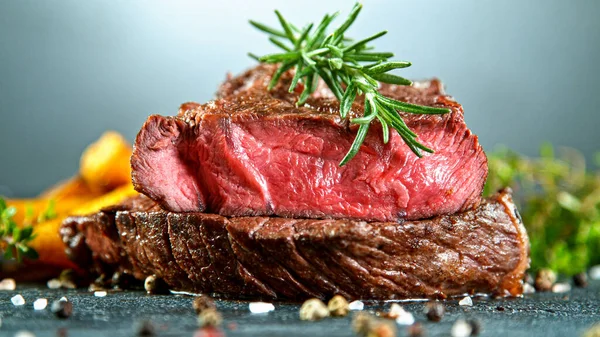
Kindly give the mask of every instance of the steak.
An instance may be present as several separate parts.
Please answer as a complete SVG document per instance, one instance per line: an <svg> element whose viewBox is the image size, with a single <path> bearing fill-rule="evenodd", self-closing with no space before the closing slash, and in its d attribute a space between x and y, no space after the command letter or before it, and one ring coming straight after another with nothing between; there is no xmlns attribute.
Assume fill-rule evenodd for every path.
<svg viewBox="0 0 600 337"><path fill-rule="evenodd" d="M418 115L399 112L409 128L419 135L418 141L436 151L419 159L395 131L391 129L389 143L383 144L381 124L373 123L358 154L343 167L338 166L355 138L357 127L338 115L338 101L322 83L304 107L295 107L302 84L291 94L287 89L294 73L287 72L272 91L267 91L267 85L275 68L271 65L262 65L234 78L230 78L221 86L216 99L205 104L185 103L176 117L150 116L138 134L131 162L133 183L136 189L159 203L162 208L174 212L203 212L229 216L275 216L299 218L348 219L371 221L392 221L421 219L470 210L478 206L487 173L487 159L476 137L466 126L461 105L443 93L442 84L436 80L417 83L413 86L382 85L380 90L385 96L411 103L452 109L450 113L443 115ZM351 109L351 118L363 115L363 97L359 96Z"/></svg>
<svg viewBox="0 0 600 337"><path fill-rule="evenodd" d="M93 215L72 217L65 220L60 231L67 248L67 254L85 268L91 268L99 274L109 275L113 272L129 273L141 280L150 275L161 277L174 290L202 293L212 293L227 297L255 299L285 299L300 300L312 297L327 298L337 294L354 299L392 299L426 297L442 298L467 293L488 293L498 295L518 295L522 293L522 280L529 263L529 241L508 189L482 201L477 208L461 213L439 216L424 220L398 222L370 222L335 219L298 219L271 217L227 217L196 212L174 213L163 210L145 196L139 196Z"/></svg>

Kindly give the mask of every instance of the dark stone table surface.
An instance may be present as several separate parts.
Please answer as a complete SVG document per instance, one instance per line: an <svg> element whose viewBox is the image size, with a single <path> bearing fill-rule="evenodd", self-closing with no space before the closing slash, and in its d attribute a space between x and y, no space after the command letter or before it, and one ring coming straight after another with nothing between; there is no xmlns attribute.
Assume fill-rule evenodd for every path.
<svg viewBox="0 0 600 337"><path fill-rule="evenodd" d="M106 297L96 297L86 290L50 290L41 285L17 285L16 291L0 291L0 316L2 321L0 336L14 336L18 331L25 330L32 332L36 336L136 336L139 323L148 320L156 329L156 336L193 336L197 331L196 317L191 305L193 297L182 295L148 295L141 291L109 292ZM417 321L422 322L429 336L450 336L451 325L459 318L477 318L481 323L483 330L479 336L579 336L593 324L600 321L600 281L595 281L586 288L575 288L569 292L561 294L551 293L539 293L527 295L523 298L503 299L475 298L473 307L459 306L457 300L446 301L446 314L439 323L428 322L423 312L424 302L413 301L400 303L409 311L413 313ZM286 337L305 336L355 336L351 327L351 315L343 318L330 318L317 322L300 321L298 317L299 304L275 303L275 311L265 314L251 314L248 308L248 302L219 300L216 305L224 317L223 332L228 336L282 336ZM64 321L56 318L50 310L51 302L65 295L74 305L73 315ZM35 312L32 302L38 298L48 298L49 304L45 310ZM16 307L9 300L16 294L21 294L27 302L24 306ZM376 310L388 307L389 303L367 303L364 310ZM407 336L406 328L399 325L398 336Z"/></svg>

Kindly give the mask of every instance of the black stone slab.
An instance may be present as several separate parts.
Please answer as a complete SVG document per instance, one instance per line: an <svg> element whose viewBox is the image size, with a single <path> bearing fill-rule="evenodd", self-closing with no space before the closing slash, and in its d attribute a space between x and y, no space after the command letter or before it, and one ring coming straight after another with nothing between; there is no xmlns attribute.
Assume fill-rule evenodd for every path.
<svg viewBox="0 0 600 337"><path fill-rule="evenodd" d="M157 331L157 336L193 336L197 328L196 318L191 305L192 297L180 295L147 295L141 291L109 292L106 297L100 298L84 290L50 290L40 285L18 286L16 291L0 291L0 316L2 320L0 336L14 336L18 330L32 331L37 336L58 336L58 329L64 329L68 336L136 336L136 324L145 320L151 321ZM473 298L474 307L460 307L457 300L446 302L446 314L439 323L428 322L423 313L424 302L411 302L401 303L406 309L414 314L416 319L424 324L428 336L450 336L451 325L459 318L478 318L484 328L479 336L579 336L594 323L600 321L600 282L595 281L586 289L576 288L565 294L543 293L528 295L523 298L498 300L483 298ZM354 336L351 327L351 317L326 319L319 322L305 322L298 319L299 304L274 303L276 310L267 314L253 314L249 312L248 302L218 300L217 305L224 317L223 330L227 336L283 336L287 337L304 336ZM74 306L73 316L66 320L59 320L50 311L51 302L63 296L67 296ZM34 311L33 302L38 298L48 298L48 307L42 311ZM15 307L9 299L16 294L21 294L27 302L23 307ZM385 308L389 303L367 303L365 310L374 310ZM398 336L407 336L405 327L399 326Z"/></svg>

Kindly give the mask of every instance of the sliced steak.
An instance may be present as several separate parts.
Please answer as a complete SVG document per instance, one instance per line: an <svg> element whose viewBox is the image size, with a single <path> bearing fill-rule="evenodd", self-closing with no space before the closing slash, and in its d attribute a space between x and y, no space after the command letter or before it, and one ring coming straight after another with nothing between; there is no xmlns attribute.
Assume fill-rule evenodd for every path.
<svg viewBox="0 0 600 337"><path fill-rule="evenodd" d="M305 107L295 107L299 92L288 93L287 89L292 73L285 74L277 87L269 93L265 88L275 68L262 65L224 83L218 94L218 99L203 105L186 102L176 117L150 116L137 136L131 161L133 182L137 190L159 203L163 209L175 212L204 212L230 216L276 216L302 218L349 219L372 221L396 221L400 219L420 219L474 209L481 200L481 193L487 174L487 159L476 137L465 125L462 107L443 92L441 83L436 80L418 83L414 86L383 85L380 90L389 97L415 104L451 108L451 113L443 115L419 115L400 113L410 128L419 135L419 141L436 151L419 159L395 132L391 132L389 144L383 144L380 123L373 124L357 156L342 168L339 164L354 140L357 128L338 116L339 104L326 88L320 88L308 101ZM361 96L351 109L352 118L363 114Z"/></svg>
<svg viewBox="0 0 600 337"><path fill-rule="evenodd" d="M150 201L144 196L133 198L120 207L106 210L94 215L68 218L60 230L69 255L84 266L99 273L128 272L140 279L153 274L164 279L174 290L218 294L225 297L299 300L312 297L327 298L339 293L349 298L376 299L391 299L425 297L443 297L467 293L489 293L497 295L517 295L522 293L522 280L529 263L529 241L509 191L502 191L493 197L484 201L475 209L457 214L440 216L425 220L397 222L372 222L332 219L325 220L258 217L227 217L202 213L173 213L149 206Z"/></svg>

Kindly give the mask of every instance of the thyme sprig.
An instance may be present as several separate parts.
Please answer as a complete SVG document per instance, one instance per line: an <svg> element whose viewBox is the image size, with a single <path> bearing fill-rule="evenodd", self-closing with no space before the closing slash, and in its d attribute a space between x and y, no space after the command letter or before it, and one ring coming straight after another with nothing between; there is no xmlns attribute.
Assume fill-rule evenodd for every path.
<svg viewBox="0 0 600 337"><path fill-rule="evenodd" d="M317 88L319 77L323 80L340 102L340 117L347 118L353 103L359 95L364 95L364 113L362 117L350 119L351 123L358 124L359 128L351 148L341 162L340 166L344 165L356 155L365 139L370 125L374 120L378 120L382 126L384 144L389 142L389 127L395 129L407 145L420 158L423 151L431 153L434 151L417 141L417 134L410 130L397 111L418 114L447 114L449 109L410 104L386 97L379 92L379 82L400 85L412 85L411 81L399 76L388 73L393 70L409 67L412 63L405 61L388 61L395 54L387 52L376 52L368 44L388 32L383 31L358 41L346 38L345 33L355 20L363 6L357 3L353 8L346 20L329 35L326 30L339 13L326 14L316 28L312 23L300 29L288 22L278 10L274 11L283 30L275 29L258 22L250 21L251 25L270 35L269 40L284 51L259 57L253 54L248 54L262 63L280 63L268 86L269 90L273 89L283 74L290 69L296 69L289 88L291 94L301 81L304 87L297 101L297 106L302 106L308 98Z"/></svg>
<svg viewBox="0 0 600 337"><path fill-rule="evenodd" d="M35 259L39 256L36 251L27 244L35 238L32 225L19 228L13 218L16 213L16 207L8 207L4 199L0 197L0 252L3 252L3 258L7 260L10 259L14 259L20 262L24 256L31 259Z"/></svg>

